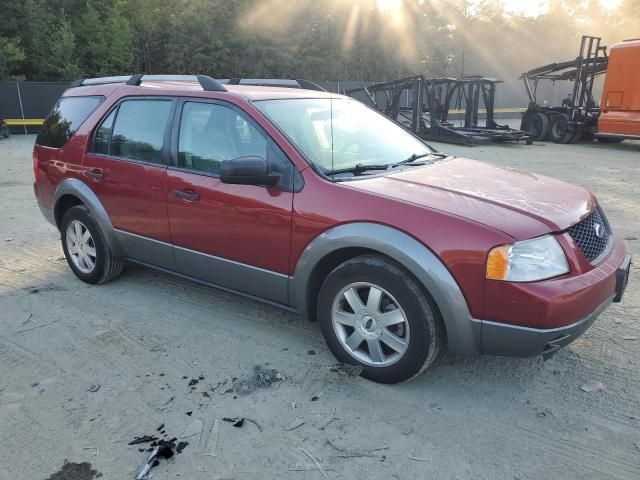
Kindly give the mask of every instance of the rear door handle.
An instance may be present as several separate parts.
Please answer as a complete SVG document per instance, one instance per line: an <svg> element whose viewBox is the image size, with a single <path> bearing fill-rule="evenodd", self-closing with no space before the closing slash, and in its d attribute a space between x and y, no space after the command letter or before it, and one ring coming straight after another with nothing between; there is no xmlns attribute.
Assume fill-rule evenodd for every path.
<svg viewBox="0 0 640 480"><path fill-rule="evenodd" d="M196 193L192 191L176 189L172 189L172 193L175 197L183 199L194 202L199 200L200 196Z"/></svg>
<svg viewBox="0 0 640 480"><path fill-rule="evenodd" d="M97 181L100 181L104 179L104 176L101 169L92 169L90 170L86 170L84 171L84 175L89 178L91 178Z"/></svg>

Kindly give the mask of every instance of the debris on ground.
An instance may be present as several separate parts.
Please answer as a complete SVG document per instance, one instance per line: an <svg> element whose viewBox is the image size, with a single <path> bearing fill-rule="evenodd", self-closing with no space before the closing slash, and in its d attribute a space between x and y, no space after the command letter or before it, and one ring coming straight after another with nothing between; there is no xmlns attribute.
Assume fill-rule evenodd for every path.
<svg viewBox="0 0 640 480"><path fill-rule="evenodd" d="M197 435L201 435L203 427L203 422L200 420L195 420L188 425L180 436L182 439L191 437Z"/></svg>
<svg viewBox="0 0 640 480"><path fill-rule="evenodd" d="M91 464L87 462L79 463L72 463L65 460L63 465L59 471L50 476L45 480L93 480L102 477L102 474L92 468Z"/></svg>
<svg viewBox="0 0 640 480"><path fill-rule="evenodd" d="M22 324L23 325L27 324L29 322L33 315L31 312L29 312L26 317Z"/></svg>
<svg viewBox="0 0 640 480"><path fill-rule="evenodd" d="M624 239L626 240L633 241L638 240L638 237L634 236L625 236Z"/></svg>
<svg viewBox="0 0 640 480"><path fill-rule="evenodd" d="M183 441L181 442L179 442L176 447L176 451L178 454L183 452L182 451L189 445L189 442Z"/></svg>
<svg viewBox="0 0 640 480"><path fill-rule="evenodd" d="M376 457L378 456L377 452L390 448L386 445L368 450L361 450L361 451L349 449L340 446L330 440L327 440L328 445L332 447L335 450L339 452L338 456L342 458L370 457Z"/></svg>
<svg viewBox="0 0 640 480"><path fill-rule="evenodd" d="M412 455L408 455L408 458L415 461L422 462L429 462L430 460L430 459L422 457L417 457Z"/></svg>
<svg viewBox="0 0 640 480"><path fill-rule="evenodd" d="M149 443L158 440L158 439L159 438L148 435L144 435L146 436L139 437L135 437L132 441L127 444L129 445L136 445L144 443Z"/></svg>
<svg viewBox="0 0 640 480"><path fill-rule="evenodd" d="M592 380L584 384L580 387L581 390L585 392L590 393L599 391L604 390L604 386L601 382Z"/></svg>
<svg viewBox="0 0 640 480"><path fill-rule="evenodd" d="M243 418L230 418L227 417L223 418L223 421L231 423L233 427L240 428L244 425L245 419Z"/></svg>
<svg viewBox="0 0 640 480"><path fill-rule="evenodd" d="M317 396L312 396L311 401L314 402L319 400L319 397Z"/></svg>
<svg viewBox="0 0 640 480"><path fill-rule="evenodd" d="M357 377L361 375L363 368L362 366L351 365L347 364L339 363L329 367L330 372L337 373L341 375L344 375L352 377Z"/></svg>
<svg viewBox="0 0 640 480"><path fill-rule="evenodd" d="M218 419L215 419L211 429L210 435L206 447L206 451L205 455L208 456L216 457L217 453L219 437L219 424Z"/></svg>
<svg viewBox="0 0 640 480"><path fill-rule="evenodd" d="M300 426L304 425L305 421L302 417L298 417L292 422L287 426L283 429L286 431L290 431L300 427Z"/></svg>
<svg viewBox="0 0 640 480"><path fill-rule="evenodd" d="M248 395L254 393L257 389L268 388L285 380L283 375L275 369L268 369L259 365L254 367L253 375L234 381L232 387L232 391L238 395Z"/></svg>
<svg viewBox="0 0 640 480"><path fill-rule="evenodd" d="M199 380L197 379L193 379L189 381L188 385L189 387L193 387L197 385L199 382Z"/></svg>
<svg viewBox="0 0 640 480"><path fill-rule="evenodd" d="M190 411L186 412L187 417L188 416L191 416L193 413L193 411Z"/></svg>
<svg viewBox="0 0 640 480"><path fill-rule="evenodd" d="M638 338L638 336L634 335L625 335L621 337L623 338L621 339L626 340L631 340L629 341L637 340Z"/></svg>
<svg viewBox="0 0 640 480"><path fill-rule="evenodd" d="M40 286L36 286L28 287L25 290L30 294L35 294L47 292L66 291L67 288L51 283Z"/></svg>
<svg viewBox="0 0 640 480"><path fill-rule="evenodd" d="M316 352L314 350L310 350L306 353L311 356L316 355Z"/></svg>
<svg viewBox="0 0 640 480"><path fill-rule="evenodd" d="M99 384L93 384L86 390L89 392L94 393L98 391L101 387L101 385Z"/></svg>
<svg viewBox="0 0 640 480"><path fill-rule="evenodd" d="M157 457L159 452L160 447L156 446L149 455L135 477L138 480L142 480L146 476L157 461Z"/></svg>
<svg viewBox="0 0 640 480"><path fill-rule="evenodd" d="M189 444L189 442L183 441L176 443L178 439L175 437L169 439L165 431L165 424L163 423L155 430L160 431L164 438L159 439L150 435L146 435L141 437L137 437L128 445L136 445L150 442L150 448L146 449L143 448L137 449L141 452L150 452L145 462L137 473L136 480L145 478L153 467L158 466L161 458L167 459L171 458L177 453L181 453Z"/></svg>
<svg viewBox="0 0 640 480"><path fill-rule="evenodd" d="M296 448L302 452L313 461L317 468L325 478L329 478L328 477L325 471L322 467L318 460L310 453L302 447L298 447Z"/></svg>

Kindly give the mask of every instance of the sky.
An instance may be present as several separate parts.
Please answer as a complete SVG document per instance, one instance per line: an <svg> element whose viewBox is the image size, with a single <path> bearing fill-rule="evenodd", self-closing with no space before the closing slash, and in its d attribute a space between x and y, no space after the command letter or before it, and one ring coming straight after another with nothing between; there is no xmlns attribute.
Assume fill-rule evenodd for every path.
<svg viewBox="0 0 640 480"><path fill-rule="evenodd" d="M545 13L548 8L548 1L544 0L501 0L505 11L509 13L534 17ZM392 16L402 5L402 0L376 0L376 4L379 10L387 12ZM620 4L621 0L599 0L599 2L605 9L614 9ZM470 5L474 4L474 0L469 0Z"/></svg>
<svg viewBox="0 0 640 480"><path fill-rule="evenodd" d="M502 0L504 8L507 12L528 16L537 16L543 14L548 7L548 2L544 0ZM605 9L614 9L620 4L621 0L599 0L599 2Z"/></svg>

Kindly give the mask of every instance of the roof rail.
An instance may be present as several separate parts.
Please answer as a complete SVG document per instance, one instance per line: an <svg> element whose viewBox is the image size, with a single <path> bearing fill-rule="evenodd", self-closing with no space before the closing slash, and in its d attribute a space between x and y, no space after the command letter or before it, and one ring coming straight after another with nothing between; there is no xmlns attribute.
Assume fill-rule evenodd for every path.
<svg viewBox="0 0 640 480"><path fill-rule="evenodd" d="M101 77L75 80L69 87L72 88L83 86L100 85L116 83L124 83L128 85L138 86L144 81L160 81L174 82L178 81L191 82L198 82L205 91L226 91L226 88L218 81L206 75L154 75L137 74L133 75L121 76Z"/></svg>
<svg viewBox="0 0 640 480"><path fill-rule="evenodd" d="M231 78L229 79L223 79L219 82L223 84L238 85L265 86L289 88L299 88L320 91L327 91L324 88L310 81L302 79L261 79L239 78Z"/></svg>

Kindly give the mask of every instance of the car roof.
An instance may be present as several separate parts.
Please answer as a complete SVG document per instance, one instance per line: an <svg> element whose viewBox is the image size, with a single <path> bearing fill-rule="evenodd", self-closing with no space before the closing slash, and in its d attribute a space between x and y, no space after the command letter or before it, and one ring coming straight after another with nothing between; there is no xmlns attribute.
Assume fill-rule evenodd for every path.
<svg viewBox="0 0 640 480"><path fill-rule="evenodd" d="M174 96L192 96L218 98L222 98L227 95L233 95L242 97L250 101L276 99L315 98L340 98L344 96L329 92L309 89L284 87L224 84L225 91L204 91L198 82L194 81L144 81L138 86L133 86L122 83L114 83L80 86L67 89L63 96L103 95L107 96L117 91L127 95L144 96L148 94Z"/></svg>

